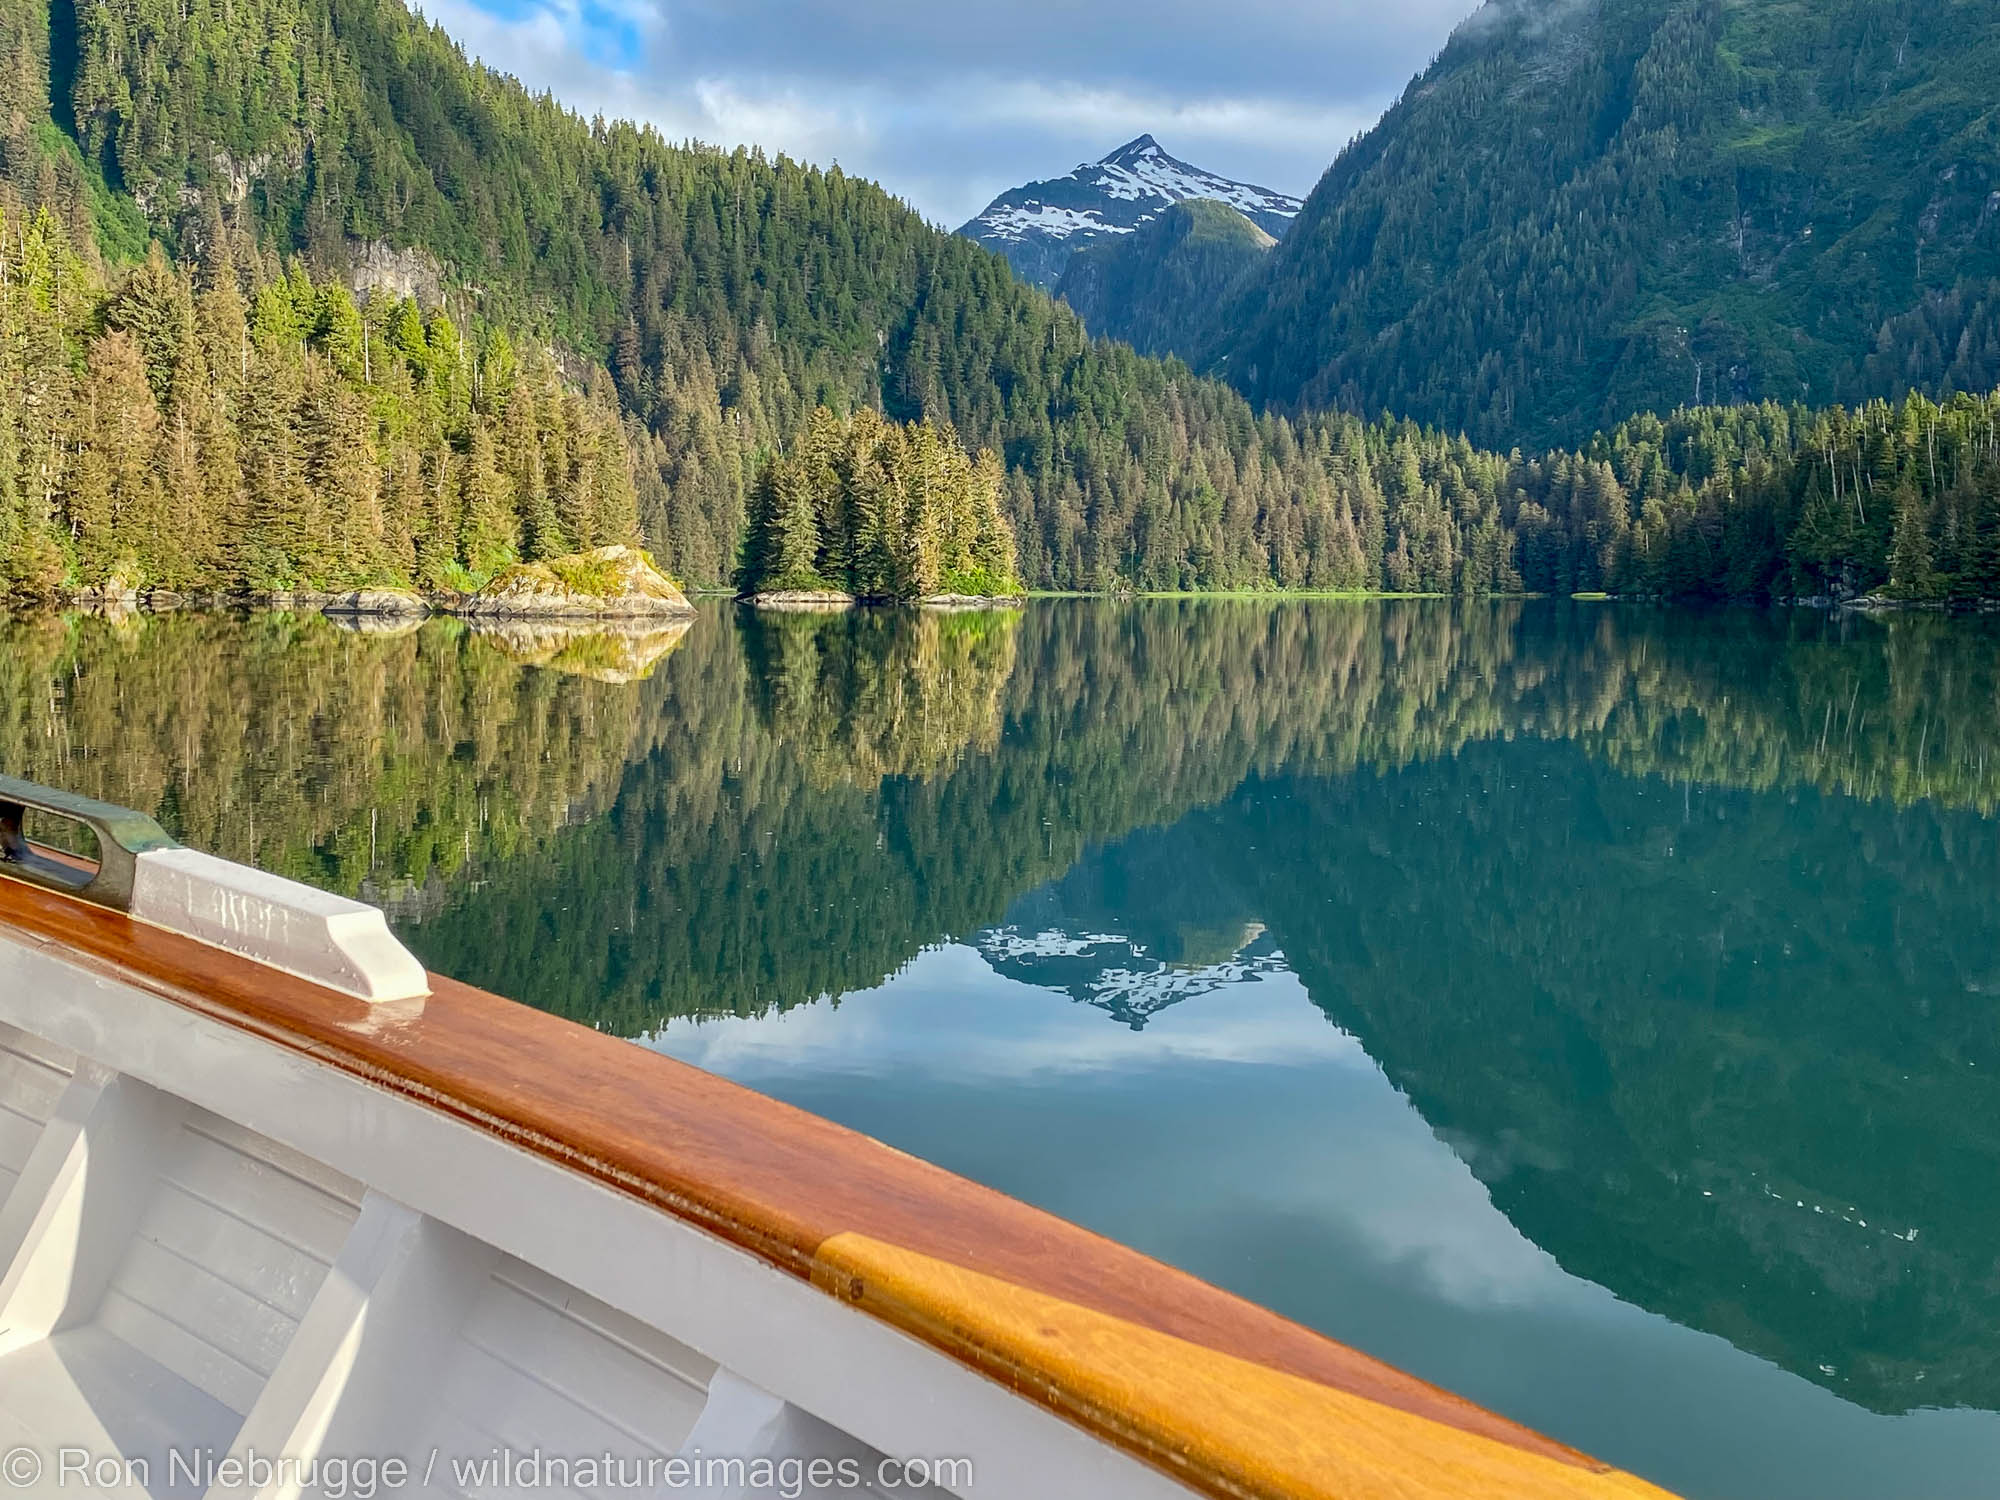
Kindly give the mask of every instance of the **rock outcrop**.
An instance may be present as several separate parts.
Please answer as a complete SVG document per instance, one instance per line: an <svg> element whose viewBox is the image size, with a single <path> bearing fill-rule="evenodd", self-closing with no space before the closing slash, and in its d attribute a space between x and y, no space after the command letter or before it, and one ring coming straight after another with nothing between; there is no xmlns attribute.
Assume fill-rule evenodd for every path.
<svg viewBox="0 0 2000 1500"><path fill-rule="evenodd" d="M377 240L351 246L352 258L350 285L357 298L363 298L373 290L398 298L411 298L427 309L442 305L444 277L435 259L419 249L394 247L386 241Z"/></svg>
<svg viewBox="0 0 2000 1500"><path fill-rule="evenodd" d="M1025 604L1025 595L1019 594L991 595L978 595L950 593L925 596L919 603L927 608L942 609L984 610L1000 608L1017 608Z"/></svg>
<svg viewBox="0 0 2000 1500"><path fill-rule="evenodd" d="M844 610L853 607L858 602L853 594L840 591L776 590L755 593L743 596L742 602L758 609L782 611L814 612Z"/></svg>
<svg viewBox="0 0 2000 1500"><path fill-rule="evenodd" d="M76 604L86 607L101 606L135 608L139 602L139 590L119 575L114 574L101 582L89 585L75 591L72 597Z"/></svg>
<svg viewBox="0 0 2000 1500"><path fill-rule="evenodd" d="M398 589L375 588L357 590L340 594L324 606L322 612L331 615L401 617L407 616L421 618L429 613L430 609L423 599L411 592Z"/></svg>
<svg viewBox="0 0 2000 1500"><path fill-rule="evenodd" d="M555 618L634 618L693 614L693 608L679 588L656 568L649 555L639 549L620 545L507 568L478 592L449 606L451 612L476 617Z"/></svg>

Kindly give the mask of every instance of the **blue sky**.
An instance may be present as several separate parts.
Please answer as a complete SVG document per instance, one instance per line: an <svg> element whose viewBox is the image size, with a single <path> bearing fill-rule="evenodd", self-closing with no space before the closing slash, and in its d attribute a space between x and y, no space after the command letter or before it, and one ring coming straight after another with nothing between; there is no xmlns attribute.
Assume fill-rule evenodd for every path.
<svg viewBox="0 0 2000 1500"><path fill-rule="evenodd" d="M1172 154L1231 176L1303 195L1346 141L1373 121L1476 3L1469 0L1021 0L1004 6L933 0L428 0L420 7L482 59L586 113L648 120L670 135L730 145L752 143L875 178L936 221L955 227L1003 189L1099 157L1137 134L1152 132Z"/></svg>

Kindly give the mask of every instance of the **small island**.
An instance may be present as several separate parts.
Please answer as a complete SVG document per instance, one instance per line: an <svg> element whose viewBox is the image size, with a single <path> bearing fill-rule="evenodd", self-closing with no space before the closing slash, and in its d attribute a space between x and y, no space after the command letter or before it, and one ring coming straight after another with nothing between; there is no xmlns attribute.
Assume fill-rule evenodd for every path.
<svg viewBox="0 0 2000 1500"><path fill-rule="evenodd" d="M622 544L505 568L480 589L445 606L450 613L474 617L615 619L694 614L693 608L677 585L660 571L647 551Z"/></svg>
<svg viewBox="0 0 2000 1500"><path fill-rule="evenodd" d="M1014 537L1000 503L1004 467L991 451L969 455L951 425L920 422L897 424L866 408L844 419L823 407L815 411L799 443L767 467L754 493L739 585L741 598L759 607L812 610L866 604L932 603L960 606L1013 602L1025 593L1016 573Z"/></svg>

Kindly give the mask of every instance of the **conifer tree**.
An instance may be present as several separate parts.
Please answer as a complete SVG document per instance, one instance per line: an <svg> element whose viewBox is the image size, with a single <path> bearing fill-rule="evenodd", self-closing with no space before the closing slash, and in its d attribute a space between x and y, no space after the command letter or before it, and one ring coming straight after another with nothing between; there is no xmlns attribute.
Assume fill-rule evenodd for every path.
<svg viewBox="0 0 2000 1500"><path fill-rule="evenodd" d="M158 466L161 486L160 527L147 539L148 575L156 586L172 591L184 590L195 584L207 527L200 462L200 445L186 410L178 410L165 422L159 444Z"/></svg>
<svg viewBox="0 0 2000 1500"><path fill-rule="evenodd" d="M365 330L361 314L346 287L336 282L331 282L319 288L315 299L313 342L344 379L351 383L364 383L368 375Z"/></svg>
<svg viewBox="0 0 2000 1500"><path fill-rule="evenodd" d="M169 265L157 240L150 247L146 260L133 269L106 308L105 321L111 327L129 332L138 343L148 381L161 414L177 413L198 376L194 307L187 280Z"/></svg>
<svg viewBox="0 0 2000 1500"><path fill-rule="evenodd" d="M461 534L457 552L475 581L482 581L517 560L521 537L509 485L498 469L494 440L484 425L475 428L459 471Z"/></svg>
<svg viewBox="0 0 2000 1500"><path fill-rule="evenodd" d="M1898 489L1894 504L1894 527L1889 562L1889 587L1898 597L1920 601L1937 598L1943 592L1932 562L1932 546L1923 504L1913 486L1905 485Z"/></svg>
<svg viewBox="0 0 2000 1500"><path fill-rule="evenodd" d="M762 586L779 590L820 590L829 586L817 571L822 549L818 502L806 472L796 465L773 465L764 480L761 503L769 508L769 554L763 563L765 573Z"/></svg>
<svg viewBox="0 0 2000 1500"><path fill-rule="evenodd" d="M531 375L517 381L502 416L500 445L502 466L511 481L522 529L522 556L530 561L561 555L568 550L549 491L549 471L535 383Z"/></svg>
<svg viewBox="0 0 2000 1500"><path fill-rule="evenodd" d="M147 580L142 560L164 527L159 469L160 419L137 340L123 331L112 331L92 344L83 400L85 415L84 440L71 486L69 512L81 577L88 583L118 582L134 590Z"/></svg>
<svg viewBox="0 0 2000 1500"><path fill-rule="evenodd" d="M366 406L354 389L328 364L315 362L309 373L301 413L305 483L325 527L328 545L312 545L315 539L307 538L298 559L308 578L336 585L382 582L390 575L385 554L379 471L375 461Z"/></svg>
<svg viewBox="0 0 2000 1500"><path fill-rule="evenodd" d="M308 583L300 568L303 553L318 540L307 536L310 512L315 508L305 473L305 452L299 417L305 374L274 318L280 312L289 318L289 306L272 287L260 291L247 389L240 420L243 491L241 512L227 522L234 556L233 571L254 589L288 589Z"/></svg>

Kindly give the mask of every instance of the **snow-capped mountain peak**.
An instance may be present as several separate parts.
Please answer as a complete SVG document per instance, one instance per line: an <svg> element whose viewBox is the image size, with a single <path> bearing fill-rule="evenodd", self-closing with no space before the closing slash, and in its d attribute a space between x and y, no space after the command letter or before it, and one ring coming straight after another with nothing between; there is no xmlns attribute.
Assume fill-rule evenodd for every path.
<svg viewBox="0 0 2000 1500"><path fill-rule="evenodd" d="M1083 163L1065 177L1030 183L1003 194L958 232L1004 254L1024 279L1052 287L1074 250L1110 236L1129 234L1174 203L1201 198L1216 199L1240 211L1272 236L1281 238L1302 205L1298 198L1219 176L1170 156L1150 134L1143 134L1097 161Z"/></svg>
<svg viewBox="0 0 2000 1500"><path fill-rule="evenodd" d="M1094 167L1130 167L1139 162L1157 159L1171 160L1150 133L1142 135L1120 147L1097 162L1088 162L1080 164L1077 170L1084 171Z"/></svg>

